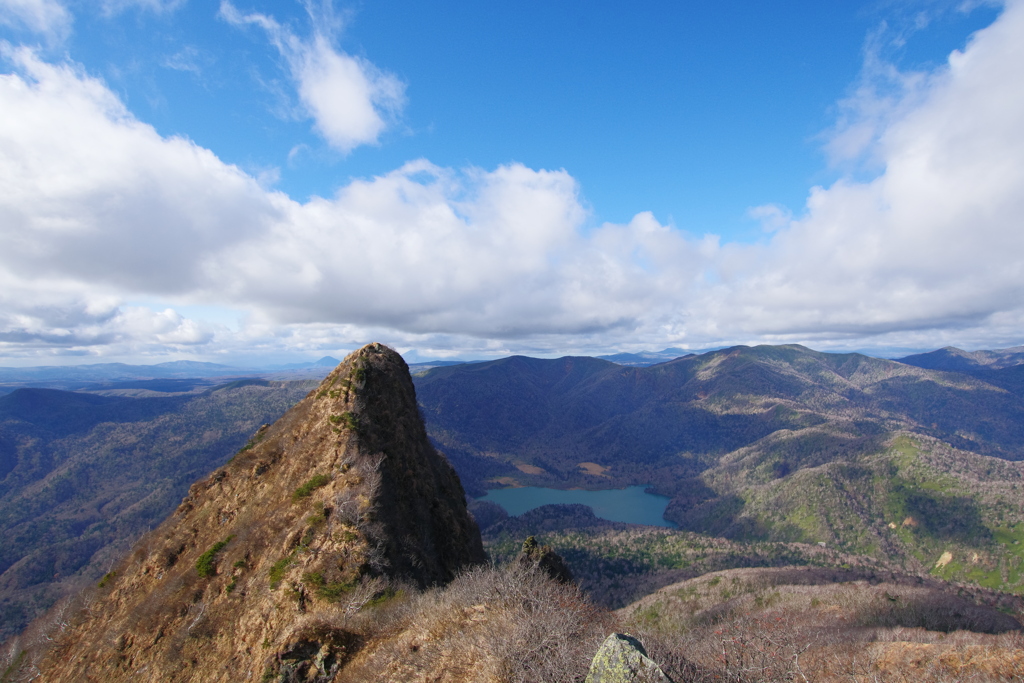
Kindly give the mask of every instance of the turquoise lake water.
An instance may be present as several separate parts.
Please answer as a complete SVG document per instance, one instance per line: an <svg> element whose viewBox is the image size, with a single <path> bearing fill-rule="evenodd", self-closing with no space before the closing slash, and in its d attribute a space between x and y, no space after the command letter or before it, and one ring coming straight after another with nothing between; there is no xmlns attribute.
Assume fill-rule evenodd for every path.
<svg viewBox="0 0 1024 683"><path fill-rule="evenodd" d="M509 515L516 516L535 508L550 504L581 504L590 506L598 517L611 521L667 527L676 527L673 523L666 521L662 516L669 501L668 497L645 493L645 486L633 486L628 488L595 491L577 490L563 490L533 487L509 488L490 490L487 495L477 500L493 502L504 508Z"/></svg>

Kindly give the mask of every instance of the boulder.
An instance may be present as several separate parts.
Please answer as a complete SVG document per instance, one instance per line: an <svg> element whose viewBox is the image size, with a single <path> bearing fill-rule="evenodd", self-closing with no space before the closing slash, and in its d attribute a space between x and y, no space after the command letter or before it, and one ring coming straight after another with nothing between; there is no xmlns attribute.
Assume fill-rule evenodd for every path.
<svg viewBox="0 0 1024 683"><path fill-rule="evenodd" d="M637 639L625 634L613 633L606 639L593 658L585 683L672 683L671 679L665 674L658 665L648 657L644 647Z"/></svg>

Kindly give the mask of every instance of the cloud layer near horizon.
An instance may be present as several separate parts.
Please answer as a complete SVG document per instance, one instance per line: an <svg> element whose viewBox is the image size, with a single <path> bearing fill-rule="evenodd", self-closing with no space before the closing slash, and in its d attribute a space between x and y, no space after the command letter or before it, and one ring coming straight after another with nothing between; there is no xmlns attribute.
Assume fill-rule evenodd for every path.
<svg viewBox="0 0 1024 683"><path fill-rule="evenodd" d="M398 345L550 350L754 341L818 340L821 345L880 343L937 346L953 338L998 346L1024 337L1024 232L1019 228L1024 206L1024 4L1016 1L940 69L916 76L860 151L883 168L871 181L846 180L811 190L805 210L793 220L776 209L760 209L773 231L761 244L722 244L713 236L694 238L641 212L627 225L591 225L577 181L565 170L535 170L514 163L491 170L440 168L420 159L380 177L353 181L331 196L297 203L185 138L166 138L135 118L105 85L70 63L48 63L26 48L5 48L14 70L0 78L0 274L0 353L15 355L43 349L196 349L203 354L248 344L339 347L372 334ZM375 140L382 127L378 98L401 98L401 86L317 40L299 41L265 18L225 10L229 21L262 25L291 64L298 92L325 138L341 151ZM245 331L206 328L173 312L123 306L140 297L224 306L252 313ZM350 125L330 113L351 99L320 97L316 89L355 74L368 78ZM850 111L878 112L869 89L854 96Z"/></svg>

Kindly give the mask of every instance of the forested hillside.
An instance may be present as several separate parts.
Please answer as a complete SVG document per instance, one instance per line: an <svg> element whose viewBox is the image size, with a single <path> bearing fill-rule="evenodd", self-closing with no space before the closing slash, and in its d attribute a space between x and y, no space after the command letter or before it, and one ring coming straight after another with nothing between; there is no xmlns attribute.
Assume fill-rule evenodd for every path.
<svg viewBox="0 0 1024 683"><path fill-rule="evenodd" d="M856 354L824 354L798 346L732 348L643 368L618 366L591 358L533 359L520 357L433 370L418 378L418 394L432 436L452 458L471 491L503 485L604 488L641 483L673 498L665 515L685 530L740 541L821 543L844 552L884 558L900 567L1021 591L1024 530L1024 464L1024 399L1013 380L1021 366L985 370L982 376L934 370Z"/></svg>
<svg viewBox="0 0 1024 683"><path fill-rule="evenodd" d="M29 620L59 597L99 578L138 536L159 523L180 502L190 484L230 458L261 425L273 421L311 389L315 382L272 382L247 379L198 394L149 398L109 397L45 389L20 389L0 398L0 533L5 541L0 547L0 640L19 631Z"/></svg>

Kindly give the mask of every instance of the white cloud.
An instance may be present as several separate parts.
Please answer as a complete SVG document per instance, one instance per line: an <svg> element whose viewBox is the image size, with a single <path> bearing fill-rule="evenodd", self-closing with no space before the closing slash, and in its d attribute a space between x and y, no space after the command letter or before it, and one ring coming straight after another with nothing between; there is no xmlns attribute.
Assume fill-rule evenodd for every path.
<svg viewBox="0 0 1024 683"><path fill-rule="evenodd" d="M775 204L767 204L750 208L747 212L748 216L753 219L761 222L763 229L767 232L773 232L790 224L792 220L792 212L786 207Z"/></svg>
<svg viewBox="0 0 1024 683"><path fill-rule="evenodd" d="M241 234L252 235L268 230L289 201L281 195L265 192L253 178L184 138L162 138L149 126L136 120L104 85L69 66L43 63L29 49L21 48L8 54L22 72L0 76L0 108L5 112L0 129L0 238L4 243L0 264L25 278L71 278L124 291L191 291L204 282L200 257L232 243Z"/></svg>
<svg viewBox="0 0 1024 683"><path fill-rule="evenodd" d="M72 17L65 7L56 0L0 0L0 24L31 31L56 37L61 37L68 31L72 22Z"/></svg>
<svg viewBox="0 0 1024 683"><path fill-rule="evenodd" d="M186 45L173 54L165 57L161 62L164 67L174 70L193 73L198 76L202 74L204 66L213 60L196 46Z"/></svg>
<svg viewBox="0 0 1024 683"><path fill-rule="evenodd" d="M344 323L391 328L411 334L454 334L513 337L541 333L575 333L631 324L661 287L651 283L676 280L679 266L693 255L676 233L643 214L626 226L604 226L584 235L585 217L575 180L563 171L537 171L518 165L455 172L418 160L379 178L352 182L331 198L315 198L304 205L260 186L257 180L183 138L161 138L151 127L136 120L103 84L71 66L46 64L28 49L10 52L18 72L0 77L0 107L6 112L0 132L0 236L6 247L0 255L0 267L26 291L43 292L57 283L80 283L79 290L132 297L150 295L247 308L267 323Z"/></svg>
<svg viewBox="0 0 1024 683"><path fill-rule="evenodd" d="M879 175L866 183L848 179L812 191L803 215L792 217L775 205L752 210L775 231L760 245L722 244L716 236L693 239L641 212L628 225L591 225L575 179L563 170L535 170L515 163L492 169L445 169L419 159L380 177L352 181L331 196L300 203L262 186L256 179L184 138L163 138L134 117L103 84L72 66L44 63L29 50L7 50L16 72L0 76L0 308L0 342L8 356L15 349L201 349L203 354L345 348L377 337L405 348L466 350L466 354L585 352L613 346L704 345L754 341L806 341L820 347L1019 343L1024 335L1024 128L1024 3L1015 2L942 68L922 76L874 122L865 153L879 163ZM218 305L251 313L238 331L190 320L162 306L127 308L122 301L136 299ZM849 111L876 112L870 88Z"/></svg>
<svg viewBox="0 0 1024 683"><path fill-rule="evenodd" d="M207 274L215 289L237 304L260 309L266 318L285 323L346 322L423 333L451 332L471 335L509 337L541 333L573 333L633 324L637 313L685 266L692 250L674 233L643 213L627 226L604 226L585 237L581 229L586 215L578 200L576 183L565 171L537 171L518 165L456 173L419 160L378 179L352 182L331 199L316 198L305 204L292 203L287 217L268 234L242 242L212 261Z"/></svg>
<svg viewBox="0 0 1024 683"><path fill-rule="evenodd" d="M136 8L151 11L157 14L161 14L169 12L173 12L185 4L186 0L101 0L101 6L105 14L110 15L115 15L132 8Z"/></svg>
<svg viewBox="0 0 1024 683"><path fill-rule="evenodd" d="M1 278L3 289L0 298L0 355L8 357L79 354L90 349L100 349L104 353L137 353L144 350L160 353L206 344L214 339L214 330L209 326L185 318L171 309L156 311L143 307L121 306L119 297L103 295L95 292L85 293L72 282L49 281L42 291L32 282L21 281L6 274Z"/></svg>
<svg viewBox="0 0 1024 683"><path fill-rule="evenodd" d="M317 130L334 147L345 154L360 145L375 143L388 125L388 120L400 110L404 103L404 84L394 76L379 69L367 60L337 50L332 46L334 20L330 16L316 22L318 29L305 41L269 16L257 13L243 14L228 1L222 0L219 14L232 25L254 25L263 29L272 43L286 60L305 109L314 120Z"/></svg>
<svg viewBox="0 0 1024 683"><path fill-rule="evenodd" d="M730 289L722 298L736 326L748 332L802 334L819 332L869 334L875 332L982 325L994 313L1021 310L1024 281L1024 143L1024 40L1024 3L1013 2L993 25L975 35L964 51L951 54L948 65L936 72L892 109L900 113L887 122L871 152L883 163L884 172L870 182L841 181L829 188L814 188L808 201L806 215L776 236L767 248L726 250L721 263Z"/></svg>

